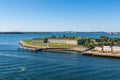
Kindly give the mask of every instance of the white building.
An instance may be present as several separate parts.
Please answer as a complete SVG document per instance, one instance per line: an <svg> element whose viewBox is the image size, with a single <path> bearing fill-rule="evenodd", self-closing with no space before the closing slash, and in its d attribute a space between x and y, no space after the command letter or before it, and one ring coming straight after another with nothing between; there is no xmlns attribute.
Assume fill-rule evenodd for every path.
<svg viewBox="0 0 120 80"><path fill-rule="evenodd" d="M94 50L97 51L110 52L116 52L114 53L119 52L120 52L120 46L111 46L113 47L109 46L104 46L102 47L95 47Z"/></svg>
<svg viewBox="0 0 120 80"><path fill-rule="evenodd" d="M120 52L120 46L113 46L112 49L113 52Z"/></svg>
<svg viewBox="0 0 120 80"><path fill-rule="evenodd" d="M112 52L112 50L111 46L103 46L103 51L106 52Z"/></svg>

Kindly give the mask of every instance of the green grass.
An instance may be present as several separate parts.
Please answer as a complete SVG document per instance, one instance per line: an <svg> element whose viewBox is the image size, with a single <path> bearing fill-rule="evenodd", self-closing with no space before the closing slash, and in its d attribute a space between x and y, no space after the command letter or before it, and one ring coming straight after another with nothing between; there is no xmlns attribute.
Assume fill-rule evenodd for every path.
<svg viewBox="0 0 120 80"><path fill-rule="evenodd" d="M66 40L80 40L85 38L79 37L54 37L56 38L50 37L43 37L41 38L34 38L33 40L46 39L57 39L61 40L59 39Z"/></svg>
<svg viewBox="0 0 120 80"><path fill-rule="evenodd" d="M32 40L22 40L27 44L37 46L46 47L48 45L45 43L32 43Z"/></svg>
<svg viewBox="0 0 120 80"><path fill-rule="evenodd" d="M49 43L49 47L54 48L72 48L76 47L80 47L82 46L68 44L63 44L53 43Z"/></svg>
<svg viewBox="0 0 120 80"><path fill-rule="evenodd" d="M78 47L82 47L84 46L78 45L67 44L55 43L48 43L49 47L52 48L73 48ZM22 40L27 44L34 45L35 46L46 47L47 45L47 43L32 43L32 40Z"/></svg>

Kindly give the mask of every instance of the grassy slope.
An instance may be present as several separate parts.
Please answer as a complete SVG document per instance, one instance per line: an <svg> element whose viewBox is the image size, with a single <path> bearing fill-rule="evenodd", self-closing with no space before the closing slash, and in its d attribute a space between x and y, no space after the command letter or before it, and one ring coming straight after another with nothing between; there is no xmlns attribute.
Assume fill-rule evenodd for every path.
<svg viewBox="0 0 120 80"><path fill-rule="evenodd" d="M85 39L81 37L54 37L56 38L48 37L44 37L42 38L34 38L34 40L45 39L47 38L52 39L58 39L61 40L59 39L66 40L76 40Z"/></svg>
<svg viewBox="0 0 120 80"><path fill-rule="evenodd" d="M77 48L82 47L84 46L77 45L65 44L52 43L50 43L48 44L50 48L74 48L79 47ZM36 46L46 47L47 45L47 43L32 43L32 40L23 40L25 43Z"/></svg>

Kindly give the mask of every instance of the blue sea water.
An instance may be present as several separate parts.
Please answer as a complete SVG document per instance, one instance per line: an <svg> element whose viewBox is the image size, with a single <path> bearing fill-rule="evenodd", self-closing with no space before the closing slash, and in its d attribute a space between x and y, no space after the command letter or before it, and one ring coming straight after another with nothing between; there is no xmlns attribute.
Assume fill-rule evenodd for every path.
<svg viewBox="0 0 120 80"><path fill-rule="evenodd" d="M103 58L86 56L82 56L80 52L76 53L66 54L68 53L63 53L55 52L57 53L51 52L41 52L33 53L35 52L22 51L18 49L18 46L20 46L18 43L19 40L26 39L31 39L37 37L44 37L53 35L60 36L65 34L70 36L73 35L81 36L86 37L99 37L103 35L109 36L112 37L120 37L120 35L118 34L114 34L98 33L41 33L37 34L0 34L0 80L120 80L120 59L108 58Z"/></svg>

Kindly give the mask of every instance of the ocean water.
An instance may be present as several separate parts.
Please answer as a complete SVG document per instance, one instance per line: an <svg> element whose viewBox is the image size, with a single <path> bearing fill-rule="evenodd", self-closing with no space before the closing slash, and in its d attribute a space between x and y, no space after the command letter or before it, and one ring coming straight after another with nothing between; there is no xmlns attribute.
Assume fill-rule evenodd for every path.
<svg viewBox="0 0 120 80"><path fill-rule="evenodd" d="M73 35L81 36L86 37L98 37L104 35L106 35L112 37L120 37L120 35L118 34L112 34L112 35L104 33L41 33L39 34L0 34L0 80L120 80L120 59L110 58L103 58L87 56L82 56L80 52L76 53L72 53L70 54L66 53L52 52L37 52L37 53L26 51L22 51L18 49L18 46L20 46L18 43L19 40L25 39L29 39L37 37L49 36L53 35L60 36L65 34L70 36Z"/></svg>

